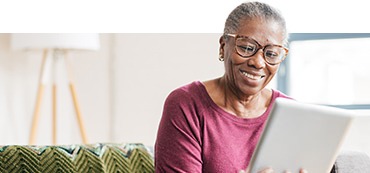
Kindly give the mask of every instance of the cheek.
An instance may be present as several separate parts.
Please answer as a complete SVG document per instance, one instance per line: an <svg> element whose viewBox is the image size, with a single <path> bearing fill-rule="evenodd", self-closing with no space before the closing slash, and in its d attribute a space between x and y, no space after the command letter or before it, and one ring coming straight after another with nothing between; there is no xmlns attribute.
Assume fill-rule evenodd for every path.
<svg viewBox="0 0 370 173"><path fill-rule="evenodd" d="M233 56L232 50L231 50L229 46L226 45L225 48L224 56L224 60L225 72L228 73L232 72L233 67L234 69L234 64L232 56Z"/></svg>
<svg viewBox="0 0 370 173"><path fill-rule="evenodd" d="M235 53L234 47L227 45L225 45L224 57L224 61L225 71L227 75L231 76L238 71L238 67L244 63L245 63L245 61L244 59L239 57L240 56Z"/></svg>
<svg viewBox="0 0 370 173"><path fill-rule="evenodd" d="M243 64L243 62L239 62L237 58L231 56L234 56L232 55L228 55L225 59L225 69L228 71L232 71L236 69L239 65Z"/></svg>
<svg viewBox="0 0 370 173"><path fill-rule="evenodd" d="M235 74L237 69L237 65L235 64L234 63L230 57L226 59L225 60L224 64L225 68L225 77L226 75L228 79L229 77L229 80L235 80Z"/></svg>
<svg viewBox="0 0 370 173"><path fill-rule="evenodd" d="M235 52L233 49L228 49L228 51L225 51L225 62L227 62L233 66L236 66L244 64L246 61L247 60L241 57L236 53Z"/></svg>
<svg viewBox="0 0 370 173"><path fill-rule="evenodd" d="M231 73L233 70L234 65L233 64L232 60L230 58L226 58L224 64L225 68L225 72L227 73Z"/></svg>
<svg viewBox="0 0 370 173"><path fill-rule="evenodd" d="M275 76L279 68L279 65L275 65L277 66L267 66L267 69L271 78Z"/></svg>

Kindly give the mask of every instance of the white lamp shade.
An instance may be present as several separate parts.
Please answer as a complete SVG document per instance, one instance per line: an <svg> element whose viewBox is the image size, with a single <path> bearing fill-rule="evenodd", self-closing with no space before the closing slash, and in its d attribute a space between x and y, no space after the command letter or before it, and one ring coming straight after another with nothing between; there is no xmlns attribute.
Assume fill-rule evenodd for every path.
<svg viewBox="0 0 370 173"><path fill-rule="evenodd" d="M100 43L99 34L95 33L36 33L38 34L30 33L19 33L15 34L11 34L11 48L14 50L22 50L27 49L25 50L38 49L64 49L85 50L98 50L100 47Z"/></svg>

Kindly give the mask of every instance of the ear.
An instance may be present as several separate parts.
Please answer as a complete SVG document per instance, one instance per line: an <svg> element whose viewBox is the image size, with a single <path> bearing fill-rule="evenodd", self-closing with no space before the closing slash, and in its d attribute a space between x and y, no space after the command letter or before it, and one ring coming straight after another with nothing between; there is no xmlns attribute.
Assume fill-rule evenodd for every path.
<svg viewBox="0 0 370 173"><path fill-rule="evenodd" d="M224 47L226 43L225 44L226 41L224 35L222 35L219 39L220 46L219 49L219 55L225 56L223 55L224 53Z"/></svg>

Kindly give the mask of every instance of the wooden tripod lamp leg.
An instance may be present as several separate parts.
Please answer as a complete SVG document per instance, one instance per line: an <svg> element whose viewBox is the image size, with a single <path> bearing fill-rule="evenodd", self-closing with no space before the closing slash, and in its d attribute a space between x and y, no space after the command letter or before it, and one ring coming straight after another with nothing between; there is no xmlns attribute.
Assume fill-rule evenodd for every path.
<svg viewBox="0 0 370 173"><path fill-rule="evenodd" d="M78 123L80 130L81 135L83 143L86 144L88 143L87 139L86 130L85 132L85 127L81 113L79 103L77 97L76 91L74 85L71 71L68 60L67 56L67 52L65 52L65 56L66 67L68 72L69 84L70 90L72 97L75 110Z"/></svg>
<svg viewBox="0 0 370 173"><path fill-rule="evenodd" d="M39 112L42 98L44 91L44 84L39 83L38 92L37 96L36 103L34 110L32 123L30 136L29 139L29 143L30 145L34 145L35 144L35 140L37 128L39 120Z"/></svg>
<svg viewBox="0 0 370 173"><path fill-rule="evenodd" d="M70 84L70 89L73 99L74 106L75 108L77 118L80 129L80 131L83 143L86 144L87 144L87 140L85 128L81 114L77 98L76 93L74 86L74 85L71 81Z"/></svg>
<svg viewBox="0 0 370 173"><path fill-rule="evenodd" d="M56 56L57 51L56 53L54 49L53 64L52 72L53 70L52 76L53 74L52 78L53 82L52 87L52 141L53 145L56 145L57 141L57 87L56 76L56 72L57 66L56 65L59 57Z"/></svg>
<svg viewBox="0 0 370 173"><path fill-rule="evenodd" d="M35 143L35 137L39 120L40 106L41 106L42 96L43 96L45 83L44 78L44 74L45 64L47 56L47 50L44 50L40 73L39 78L38 90L37 94L35 107L34 110L32 122L30 135L29 139L29 143L30 145L34 145Z"/></svg>
<svg viewBox="0 0 370 173"><path fill-rule="evenodd" d="M52 126L52 141L53 145L56 145L57 141L57 86L54 82L53 84L52 93L52 99L53 109Z"/></svg>

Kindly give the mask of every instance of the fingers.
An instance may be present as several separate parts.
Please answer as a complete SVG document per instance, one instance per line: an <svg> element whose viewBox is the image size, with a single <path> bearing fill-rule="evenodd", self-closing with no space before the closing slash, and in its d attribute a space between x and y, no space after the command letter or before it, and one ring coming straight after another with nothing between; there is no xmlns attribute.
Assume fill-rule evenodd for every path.
<svg viewBox="0 0 370 173"><path fill-rule="evenodd" d="M271 168L267 168L265 169L264 169L258 172L259 173L274 173L273 169Z"/></svg>
<svg viewBox="0 0 370 173"><path fill-rule="evenodd" d="M300 169L299 173L308 173L308 171L304 169ZM293 173L290 171L286 171L283 173Z"/></svg>

